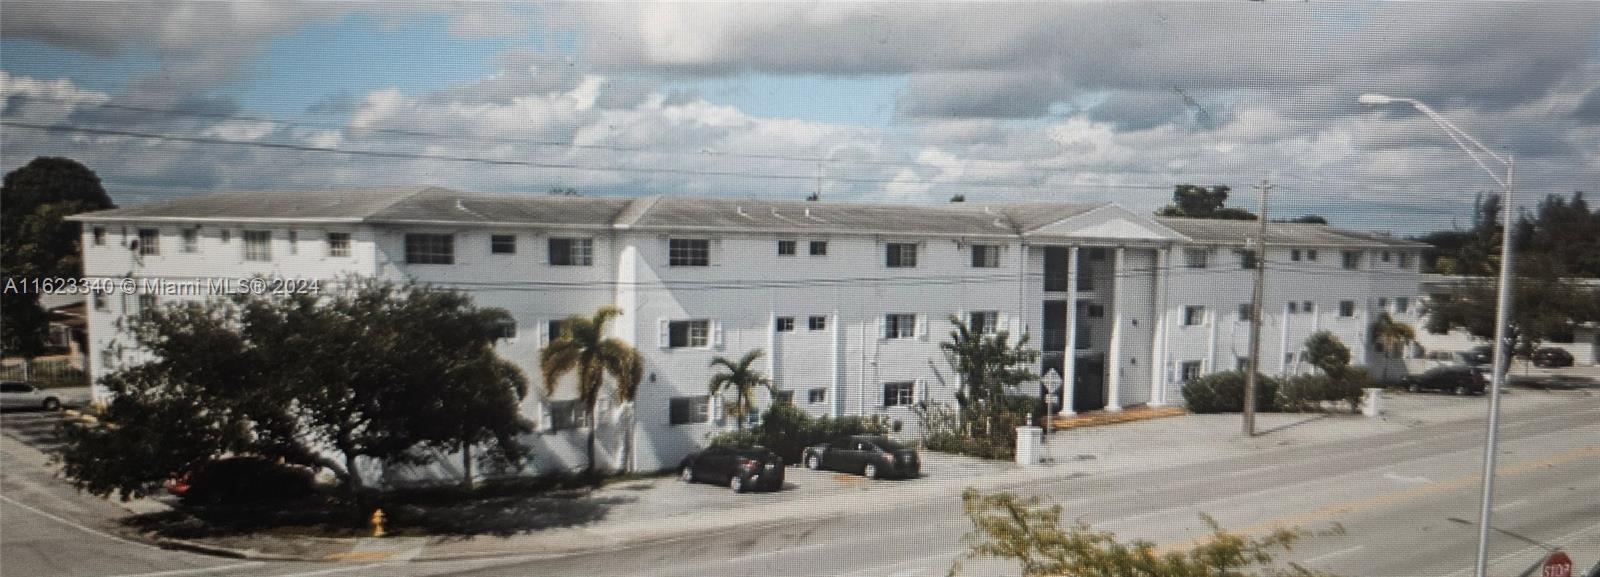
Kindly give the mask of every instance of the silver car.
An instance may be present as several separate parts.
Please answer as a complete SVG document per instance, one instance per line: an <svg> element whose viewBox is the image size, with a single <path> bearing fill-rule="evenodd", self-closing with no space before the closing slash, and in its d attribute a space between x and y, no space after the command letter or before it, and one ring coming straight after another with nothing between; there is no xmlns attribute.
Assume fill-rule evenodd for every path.
<svg viewBox="0 0 1600 577"><path fill-rule="evenodd" d="M0 408L8 409L17 408L41 408L47 410L54 410L60 407L61 401L59 397L53 393L23 382L8 381L0 383Z"/></svg>

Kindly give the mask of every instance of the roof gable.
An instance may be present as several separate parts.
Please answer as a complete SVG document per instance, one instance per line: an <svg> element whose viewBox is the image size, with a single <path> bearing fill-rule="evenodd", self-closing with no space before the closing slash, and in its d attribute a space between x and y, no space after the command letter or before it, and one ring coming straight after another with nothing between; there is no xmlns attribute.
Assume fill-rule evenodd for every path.
<svg viewBox="0 0 1600 577"><path fill-rule="evenodd" d="M1068 217L1024 232L1024 236L1032 238L1062 238L1122 241L1181 242L1189 240L1186 236L1147 217L1134 213L1114 204L1102 206L1078 215Z"/></svg>

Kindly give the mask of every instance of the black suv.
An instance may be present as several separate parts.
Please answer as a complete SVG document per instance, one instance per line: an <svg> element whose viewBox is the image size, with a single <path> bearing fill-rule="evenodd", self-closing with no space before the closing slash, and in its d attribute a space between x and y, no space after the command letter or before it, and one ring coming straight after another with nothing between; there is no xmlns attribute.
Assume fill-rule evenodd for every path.
<svg viewBox="0 0 1600 577"><path fill-rule="evenodd" d="M1440 366L1417 375L1407 375L1401 379L1401 383L1411 392L1420 392L1425 390L1448 391L1458 395L1473 394L1482 394L1487 386L1486 372L1479 367L1461 366Z"/></svg>
<svg viewBox="0 0 1600 577"><path fill-rule="evenodd" d="M1570 352L1560 348L1552 347L1544 347L1536 350L1531 356L1531 361L1535 366L1544 367L1567 367L1574 365L1574 359Z"/></svg>
<svg viewBox="0 0 1600 577"><path fill-rule="evenodd" d="M862 474L870 479L885 477L916 478L920 473L920 458L915 450L907 448L884 436L858 435L836 439L832 442L814 445L805 449L802 460L808 468L815 470L824 469Z"/></svg>
<svg viewBox="0 0 1600 577"><path fill-rule="evenodd" d="M681 464L681 480L690 483L703 481L726 485L736 492L743 492L751 490L777 490L782 488L784 480L784 467L781 458L775 453L761 446L744 447L712 447L685 457Z"/></svg>

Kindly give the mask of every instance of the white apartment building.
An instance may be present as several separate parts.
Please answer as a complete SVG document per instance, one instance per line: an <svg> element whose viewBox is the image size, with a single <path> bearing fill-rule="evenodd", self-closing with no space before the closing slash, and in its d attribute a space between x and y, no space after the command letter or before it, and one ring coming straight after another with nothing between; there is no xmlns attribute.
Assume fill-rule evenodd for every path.
<svg viewBox="0 0 1600 577"><path fill-rule="evenodd" d="M545 399L536 361L558 320L613 304L625 312L608 330L641 350L647 366L636 404L636 469L670 468L716 432L733 427L707 392L710 359L764 349L763 370L782 392L779 399L818 415L884 415L915 431L912 403L952 400L957 384L938 345L949 333L952 314L987 328L1028 334L1042 353L1038 372L1057 371L1068 379L1057 405L1068 412L1183 403L1179 387L1186 378L1236 368L1248 352L1248 314L1255 260L1253 222L1154 218L1110 204L1030 203L922 205L767 201L685 197L595 198L465 193L439 188L211 194L79 215L88 276L176 280L252 276L331 279L350 274L419 282L468 291L478 305L509 310L517 325L500 344L501 354L521 366L533 385L523 410L540 429L531 438L538 470L582 467L586 423L569 384ZM1307 224L1269 224L1262 371L1285 374L1308 371L1300 346L1314 330L1331 330L1352 348L1355 364L1370 364L1369 325L1381 310L1417 325L1419 243ZM138 359L115 320L163 299L203 297L143 293L94 295L88 312L93 377ZM622 453L619 408L608 404L600 411L598 460L618 466Z"/></svg>

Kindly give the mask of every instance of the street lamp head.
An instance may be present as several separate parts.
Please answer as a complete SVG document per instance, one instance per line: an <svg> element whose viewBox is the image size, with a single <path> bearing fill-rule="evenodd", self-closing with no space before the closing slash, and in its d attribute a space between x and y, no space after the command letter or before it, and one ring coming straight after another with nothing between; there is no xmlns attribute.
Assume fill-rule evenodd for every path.
<svg viewBox="0 0 1600 577"><path fill-rule="evenodd" d="M1367 93L1359 96L1357 100L1360 104L1367 105L1384 105L1402 100L1390 96L1373 93Z"/></svg>

